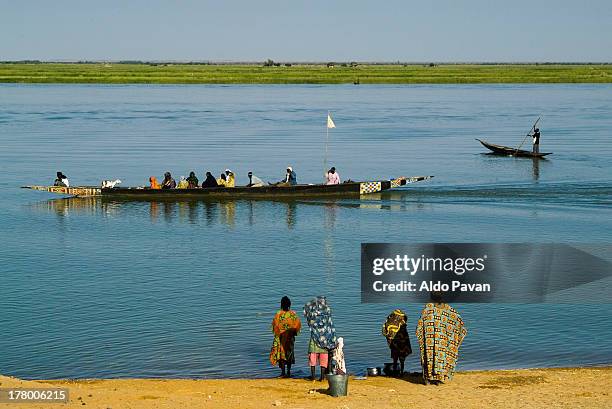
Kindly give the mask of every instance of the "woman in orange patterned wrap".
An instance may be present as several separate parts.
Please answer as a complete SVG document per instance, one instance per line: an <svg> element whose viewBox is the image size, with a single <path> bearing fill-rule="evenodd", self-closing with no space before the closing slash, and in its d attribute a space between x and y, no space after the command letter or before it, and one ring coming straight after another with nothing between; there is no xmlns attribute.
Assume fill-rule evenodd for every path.
<svg viewBox="0 0 612 409"><path fill-rule="evenodd" d="M423 369L423 377L426 384L430 383L436 385L452 379L458 358L459 347L467 334L467 330L459 313L449 305L442 302L442 294L438 292L431 292L431 298L433 302L425 305L417 325L416 334L420 347L421 364Z"/></svg>
<svg viewBox="0 0 612 409"><path fill-rule="evenodd" d="M296 313L290 309L291 305L291 300L285 296L281 300L281 308L276 314L272 322L272 330L274 334L274 338L270 354L270 361L272 365L280 367L281 371L280 378L291 377L291 366L295 363L294 348L294 341L301 328L301 323Z"/></svg>

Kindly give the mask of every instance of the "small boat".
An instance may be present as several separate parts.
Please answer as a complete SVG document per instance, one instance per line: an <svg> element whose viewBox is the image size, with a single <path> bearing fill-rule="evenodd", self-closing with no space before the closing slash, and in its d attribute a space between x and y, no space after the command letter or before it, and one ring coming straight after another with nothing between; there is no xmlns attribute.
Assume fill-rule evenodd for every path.
<svg viewBox="0 0 612 409"><path fill-rule="evenodd" d="M539 158L543 158L548 155L552 154L552 152L535 153L531 151L524 150L493 144L487 142L476 138L482 145L491 150L493 154L508 156L523 157Z"/></svg>
<svg viewBox="0 0 612 409"><path fill-rule="evenodd" d="M239 186L232 188L225 187L182 189L152 189L145 187L122 187L104 188L93 186L77 186L71 187L49 186L22 186L24 188L78 197L86 197L99 196L118 199L143 200L183 199L187 200L212 198L217 199L264 199L273 200L277 198L282 199L295 198L304 199L320 197L336 198L347 197L356 197L376 193L403 186L407 184L430 179L434 176L417 176L413 177L401 177L389 180L368 181L360 182L347 182L335 185L315 184L305 184L289 186L278 186L272 185L260 187L253 187Z"/></svg>

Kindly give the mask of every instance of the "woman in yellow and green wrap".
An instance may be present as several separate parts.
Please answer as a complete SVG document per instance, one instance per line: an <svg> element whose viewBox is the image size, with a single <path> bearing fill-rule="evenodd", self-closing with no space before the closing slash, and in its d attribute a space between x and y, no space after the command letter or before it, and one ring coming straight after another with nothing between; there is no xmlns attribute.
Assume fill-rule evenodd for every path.
<svg viewBox="0 0 612 409"><path fill-rule="evenodd" d="M391 351L391 356L395 369L399 359L400 365L400 376L402 376L404 372L404 366L405 358L412 353L412 351L409 336L407 330L407 316L401 309L396 309L390 314L388 316L382 328L382 335L386 337L388 345Z"/></svg>
<svg viewBox="0 0 612 409"><path fill-rule="evenodd" d="M290 309L291 305L290 299L285 295L281 300L281 308L276 314L272 322L272 330L274 334L274 338L270 354L270 361L272 365L281 367L281 378L291 377L291 366L295 363L294 348L294 341L301 328L301 323L299 318L295 312Z"/></svg>

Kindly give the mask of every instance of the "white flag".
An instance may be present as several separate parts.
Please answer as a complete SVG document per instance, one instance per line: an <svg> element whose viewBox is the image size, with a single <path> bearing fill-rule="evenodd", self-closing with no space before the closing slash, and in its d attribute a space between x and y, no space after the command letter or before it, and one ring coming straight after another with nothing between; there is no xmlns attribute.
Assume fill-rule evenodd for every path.
<svg viewBox="0 0 612 409"><path fill-rule="evenodd" d="M330 115L331 114L328 114L327 121L327 128L331 129L336 127Z"/></svg>

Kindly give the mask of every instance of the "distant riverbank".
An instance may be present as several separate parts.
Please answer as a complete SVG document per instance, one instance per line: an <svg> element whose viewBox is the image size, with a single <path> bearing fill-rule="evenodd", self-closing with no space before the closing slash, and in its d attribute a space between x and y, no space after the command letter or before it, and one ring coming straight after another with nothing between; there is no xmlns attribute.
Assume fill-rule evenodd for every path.
<svg viewBox="0 0 612 409"><path fill-rule="evenodd" d="M426 386L420 383L420 376L413 374L402 379L377 377L361 380L351 379L349 383L349 396L336 398L326 395L327 382L313 382L302 379L212 380L166 379L130 379L27 381L0 376L0 388L68 388L70 402L64 407L124 408L140 409L157 407L174 408L200 407L231 408L371 408L375 407L380 409L414 407L425 408L452 407L475 408L535 408L568 407L609 408L612 404L612 396L609 391L612 378L612 370L605 368L531 369L501 371L459 372L452 381L440 386ZM19 408L29 409L49 407L49 403L18 403Z"/></svg>
<svg viewBox="0 0 612 409"><path fill-rule="evenodd" d="M195 64L173 63L60 63L19 62L15 63L0 63L0 83L82 83L115 84L146 83L153 84L463 84L528 83L612 83L612 64L483 64L479 65L447 64L426 64L420 65L398 64L367 64L347 63L313 64L282 64L270 62L263 64Z"/></svg>

